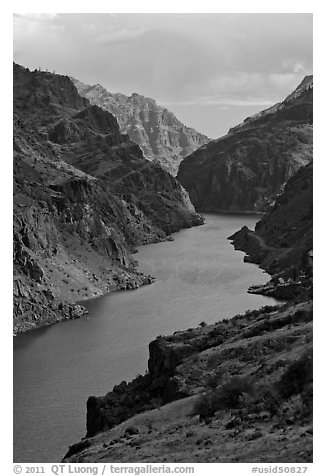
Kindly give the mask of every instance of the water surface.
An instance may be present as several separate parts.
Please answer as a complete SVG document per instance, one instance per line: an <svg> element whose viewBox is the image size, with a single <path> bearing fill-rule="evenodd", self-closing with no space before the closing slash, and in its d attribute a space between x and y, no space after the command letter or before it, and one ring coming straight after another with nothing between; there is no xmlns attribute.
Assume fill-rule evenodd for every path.
<svg viewBox="0 0 326 476"><path fill-rule="evenodd" d="M227 237L244 225L253 228L258 217L239 215L206 215L206 225L182 231L174 235L174 241L140 247L136 257L140 264L140 270L157 278L154 284L132 291L114 293L86 302L90 315L81 319L66 322L14 337L14 462L59 462L70 445L85 436L85 422L86 402L89 395L103 395L123 380L129 380L147 369L148 343L156 336L195 326L202 321L212 323L244 311L275 303L272 298L247 294L249 285L266 282L269 276L255 265L243 262L243 253L233 249Z"/></svg>

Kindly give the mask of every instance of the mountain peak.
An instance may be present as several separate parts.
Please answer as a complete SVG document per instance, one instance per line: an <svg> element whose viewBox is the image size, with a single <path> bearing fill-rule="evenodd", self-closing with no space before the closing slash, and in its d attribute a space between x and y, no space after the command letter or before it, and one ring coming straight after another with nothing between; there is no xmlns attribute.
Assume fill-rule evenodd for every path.
<svg viewBox="0 0 326 476"><path fill-rule="evenodd" d="M288 101L293 99L303 94L304 92L313 88L313 75L306 75L301 82L293 92L289 94L285 100L286 101Z"/></svg>
<svg viewBox="0 0 326 476"><path fill-rule="evenodd" d="M185 227L201 224L203 220L195 212L186 193L175 179L161 167L145 159L139 147L120 131L116 120L111 113L81 97L69 77L36 70L32 72L15 64L13 78L14 108L14 282L14 319L15 331L20 332L67 318L79 316L83 308L71 306L73 302L120 287L128 289L150 282L144 275L137 273L129 252L137 245L161 241L168 235Z"/></svg>
<svg viewBox="0 0 326 476"><path fill-rule="evenodd" d="M243 122L231 128L230 128L229 132L234 132L240 128L250 125L254 122L282 110L286 108L290 102L299 98L309 91L313 89L313 75L309 75L304 77L300 84L282 101L277 103L274 105L251 116L246 118Z"/></svg>
<svg viewBox="0 0 326 476"><path fill-rule="evenodd" d="M183 158L209 141L207 137L191 128L187 127L178 120L173 113L161 106L153 99L134 92L129 96L118 93L108 92L102 85L91 86L81 85L79 81L74 82L81 95L88 99L91 103L97 105L111 113L117 118L121 131L126 134L140 146L146 158L157 163L174 175L176 175L179 164Z"/></svg>
<svg viewBox="0 0 326 476"><path fill-rule="evenodd" d="M262 210L273 201L289 178L301 167L310 162L312 158L312 133L313 107L312 76L305 78L299 85L284 101L248 118L241 124L230 129L228 134L203 146L181 162L178 174L178 179L188 192L192 201L197 209L206 212L250 212Z"/></svg>
<svg viewBox="0 0 326 476"><path fill-rule="evenodd" d="M144 106L159 107L154 99L152 98L147 97L134 92L135 93L132 93L128 99L134 104L140 106Z"/></svg>

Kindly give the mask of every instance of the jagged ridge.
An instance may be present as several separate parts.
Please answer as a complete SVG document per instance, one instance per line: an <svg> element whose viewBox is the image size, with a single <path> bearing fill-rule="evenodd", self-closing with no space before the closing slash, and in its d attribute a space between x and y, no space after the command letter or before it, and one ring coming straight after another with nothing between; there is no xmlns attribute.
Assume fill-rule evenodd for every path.
<svg viewBox="0 0 326 476"><path fill-rule="evenodd" d="M117 118L122 132L126 134L141 147L145 157L160 164L173 175L177 174L178 168L182 159L209 141L208 137L182 124L170 111L158 105L155 100L135 93L129 96L118 93L110 93L102 86L98 84L92 86L84 84L76 79L71 78L81 95L86 98L93 104L97 105L110 112Z"/></svg>
<svg viewBox="0 0 326 476"><path fill-rule="evenodd" d="M136 245L164 240L169 233L203 222L192 207L186 193L172 176L144 158L139 147L120 131L115 117L81 97L68 77L37 71L32 72L18 65L14 65L14 281L14 327L16 332L22 331L69 317L78 317L83 311L81 307L74 308L71 304L112 289L137 287L152 280L136 272L134 261L129 255Z"/></svg>
<svg viewBox="0 0 326 476"><path fill-rule="evenodd" d="M304 80L300 86L281 103L265 111L245 120L242 124L231 129L228 134L203 146L181 162L178 174L178 178L189 194L192 201L197 209L203 211L247 212L254 211L259 211L274 200L274 196L281 191L288 179L301 167L309 162L312 157L312 109L312 79Z"/></svg>

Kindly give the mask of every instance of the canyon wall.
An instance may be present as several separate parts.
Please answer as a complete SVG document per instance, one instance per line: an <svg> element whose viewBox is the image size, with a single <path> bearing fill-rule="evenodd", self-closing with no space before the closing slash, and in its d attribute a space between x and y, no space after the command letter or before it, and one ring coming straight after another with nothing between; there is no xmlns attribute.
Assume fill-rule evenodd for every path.
<svg viewBox="0 0 326 476"><path fill-rule="evenodd" d="M228 134L203 146L181 162L177 177L188 192L191 199L197 210L208 212L254 212L265 210L275 199L276 195L280 193L288 180L298 169L311 161L312 157L313 130L312 126L313 114L313 87L312 76L305 79L284 101L247 119L241 124L231 129Z"/></svg>
<svg viewBox="0 0 326 476"><path fill-rule="evenodd" d="M75 303L114 289L132 289L142 284L151 282L152 278L138 273L131 255L137 245L165 240L168 235L182 228L202 224L202 219L195 211L186 193L174 177L157 165L145 159L140 148L126 134L121 134L116 120L112 115L82 98L68 77L35 70L32 72L14 63L14 332L20 332L63 319L81 316L86 309Z"/></svg>
<svg viewBox="0 0 326 476"><path fill-rule="evenodd" d="M182 159L209 141L209 138L193 129L184 125L167 109L157 104L155 100L135 93L129 96L118 93L111 93L99 84L91 86L72 78L80 94L93 104L97 105L113 114L117 119L122 132L128 135L142 150L145 157L159 164L175 176Z"/></svg>

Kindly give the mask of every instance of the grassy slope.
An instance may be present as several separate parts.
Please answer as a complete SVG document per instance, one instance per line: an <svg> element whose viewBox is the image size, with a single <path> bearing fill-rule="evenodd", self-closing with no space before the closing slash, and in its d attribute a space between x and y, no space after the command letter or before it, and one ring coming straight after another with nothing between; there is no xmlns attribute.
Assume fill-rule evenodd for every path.
<svg viewBox="0 0 326 476"><path fill-rule="evenodd" d="M64 461L77 462L165 462L307 462L312 460L312 410L309 397L311 391L310 374L310 353L312 344L312 303L302 303L296 305L250 312L227 321L204 327L177 333L161 340L170 349L179 345L191 346L193 351L178 364L172 377L182 398L155 409L138 414L109 430L84 440L70 449L70 456ZM243 379L250 384L237 403L219 403L213 415L205 414L205 404L200 417L194 409L206 396L220 391L231 378ZM307 360L309 367L308 374L303 375L301 388L292 389L289 369L293 362ZM279 383L286 371L288 384L285 389ZM224 341L218 344L217 336L224 335ZM300 376L296 375L295 380L300 382Z"/></svg>

